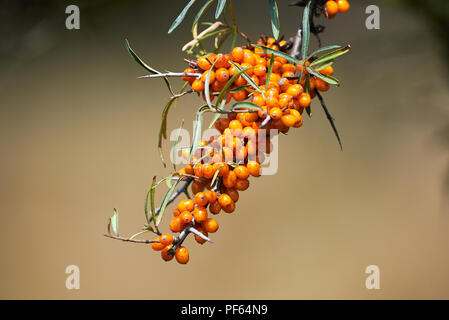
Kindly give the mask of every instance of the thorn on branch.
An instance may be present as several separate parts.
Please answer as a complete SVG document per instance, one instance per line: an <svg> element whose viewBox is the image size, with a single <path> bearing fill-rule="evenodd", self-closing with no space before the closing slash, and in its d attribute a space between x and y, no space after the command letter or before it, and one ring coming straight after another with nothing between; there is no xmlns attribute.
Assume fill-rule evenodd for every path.
<svg viewBox="0 0 449 320"><path fill-rule="evenodd" d="M342 145L342 144L338 131L334 122L335 119L332 116L328 110L326 106L323 98L319 92L318 90L314 89L318 98L325 113L330 123L336 137L340 146L341 150L343 150Z"/></svg>

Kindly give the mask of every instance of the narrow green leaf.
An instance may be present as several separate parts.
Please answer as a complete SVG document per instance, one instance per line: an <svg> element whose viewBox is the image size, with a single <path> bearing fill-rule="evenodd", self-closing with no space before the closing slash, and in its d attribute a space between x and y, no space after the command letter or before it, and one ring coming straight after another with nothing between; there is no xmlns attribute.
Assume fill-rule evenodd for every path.
<svg viewBox="0 0 449 320"><path fill-rule="evenodd" d="M328 46L322 47L313 52L307 57L306 61L307 61L312 57L318 54L319 53L331 50L339 49L342 47L338 45L330 45L332 46Z"/></svg>
<svg viewBox="0 0 449 320"><path fill-rule="evenodd" d="M339 80L331 76L325 75L318 72L308 66L306 66L307 71L311 74L330 84L339 86Z"/></svg>
<svg viewBox="0 0 449 320"><path fill-rule="evenodd" d="M310 36L310 27L309 18L311 1L310 0L304 10L303 16L302 29L302 34L301 45L302 43L301 50L301 56L303 60L304 61L305 61L307 54Z"/></svg>
<svg viewBox="0 0 449 320"><path fill-rule="evenodd" d="M181 179L177 179L173 184L166 194L162 202L158 215L158 216L154 219L156 228L159 224L162 218L169 200L175 189L180 180Z"/></svg>
<svg viewBox="0 0 449 320"><path fill-rule="evenodd" d="M184 8L178 16L174 21L171 26L168 32L170 34L173 30L179 26L179 25L183 20L186 14L189 9L194 3L197 0L190 0L190 1Z"/></svg>
<svg viewBox="0 0 449 320"><path fill-rule="evenodd" d="M305 109L309 117L312 117L312 113L310 105L309 107L306 107Z"/></svg>
<svg viewBox="0 0 449 320"><path fill-rule="evenodd" d="M210 126L209 124L209 129L212 128L212 127L219 118L220 118L221 114L217 113L216 113L211 121Z"/></svg>
<svg viewBox="0 0 449 320"><path fill-rule="evenodd" d="M168 176L165 180L166 184L168 188L171 188L172 184L171 182L173 175Z"/></svg>
<svg viewBox="0 0 449 320"><path fill-rule="evenodd" d="M279 16L278 9L276 1L272 0L269 0L270 12L271 18L271 22L273 35L276 40L279 38L280 26Z"/></svg>
<svg viewBox="0 0 449 320"><path fill-rule="evenodd" d="M247 85L243 85L232 89L228 92L233 93L234 93L247 88L252 86L248 84Z"/></svg>
<svg viewBox="0 0 449 320"><path fill-rule="evenodd" d="M224 168L224 164L221 164L217 170L216 170L212 179L210 183L210 187L212 187L214 184L217 178L219 173L222 168L223 166Z"/></svg>
<svg viewBox="0 0 449 320"><path fill-rule="evenodd" d="M197 24L199 20L203 15L205 12L205 10L207 10L215 0L210 0L206 2L202 8L198 11L197 15L196 15L192 25L192 30L193 30L195 25Z"/></svg>
<svg viewBox="0 0 449 320"><path fill-rule="evenodd" d="M167 115L170 108L176 99L170 99L169 101L164 108L162 114L162 120L161 125L158 136L158 144L159 156L165 168L166 164L163 156L162 147L162 142L163 138L167 138L166 137Z"/></svg>
<svg viewBox="0 0 449 320"><path fill-rule="evenodd" d="M317 65L314 69L317 71L320 71L328 67L329 66L333 65L334 61L335 60L330 60L332 61L328 61L322 64Z"/></svg>
<svg viewBox="0 0 449 320"><path fill-rule="evenodd" d="M215 15L215 19L218 19L221 15L226 5L227 1L228 0L219 0L219 2L218 2L216 11Z"/></svg>
<svg viewBox="0 0 449 320"><path fill-rule="evenodd" d="M206 100L206 102L210 109L214 108L213 107L211 103L210 96L210 87L209 89L210 83L210 76L211 72L213 69L216 62L217 61L214 61L211 68L208 71L206 75L204 92Z"/></svg>
<svg viewBox="0 0 449 320"><path fill-rule="evenodd" d="M202 132L202 115L204 111L209 110L210 110L208 104L201 106L198 110L196 114L196 118L195 125L193 132L193 136L192 141L190 154L188 160L189 164L198 147L198 144L200 140Z"/></svg>
<svg viewBox="0 0 449 320"><path fill-rule="evenodd" d="M238 109L244 109L241 111L237 111L240 112L249 112L246 110L258 111L262 109L261 107L253 103L246 101L241 101L243 102L238 102L234 104L231 108L232 111L236 111Z"/></svg>
<svg viewBox="0 0 449 320"><path fill-rule="evenodd" d="M151 208L152 218L154 222L156 221L155 212L155 207L154 200L156 185L156 176L154 176L152 181L152 185L150 189L150 204Z"/></svg>
<svg viewBox="0 0 449 320"><path fill-rule="evenodd" d="M348 45L344 47L333 51L324 55L313 61L310 65L312 67L316 65L324 63L330 61L334 60L338 57L349 52L350 48L350 46Z"/></svg>
<svg viewBox="0 0 449 320"><path fill-rule="evenodd" d="M256 90L263 94L264 94L264 92L253 80L247 73L243 72L241 74L250 85ZM238 66L238 65L231 61L228 62L233 65L239 72L243 70Z"/></svg>
<svg viewBox="0 0 449 320"><path fill-rule="evenodd" d="M112 228L114 235L119 236L119 228L118 215L118 211L115 207L114 209L114 212L112 217L110 219L110 224Z"/></svg>
<svg viewBox="0 0 449 320"><path fill-rule="evenodd" d="M265 89L266 92L268 90L269 80L271 77L272 72L274 63L274 54L271 54L270 62L269 67L267 73Z"/></svg>
<svg viewBox="0 0 449 320"><path fill-rule="evenodd" d="M140 65L148 71L153 74L159 74L162 72L160 72L155 69L151 67L142 60L134 51L130 46L129 42L126 38L125 41L125 45L127 50L133 59ZM174 95L170 84L167 78L168 77L163 77L164 80L171 94Z"/></svg>
<svg viewBox="0 0 449 320"><path fill-rule="evenodd" d="M304 91L307 93L309 93L310 89L310 74L307 74L305 77Z"/></svg>
<svg viewBox="0 0 449 320"><path fill-rule="evenodd" d="M302 63L301 61L283 52L275 50L272 49L267 47L255 44L252 44L252 46L259 48L265 51L270 54L272 54L276 56L282 57L294 64L297 65Z"/></svg>
<svg viewBox="0 0 449 320"><path fill-rule="evenodd" d="M163 156L162 147L162 140L167 138L166 133L167 121L168 113L173 103L174 103L180 98L171 98L166 105L163 110L162 114L162 118L161 125L158 136L158 144L159 156L165 168L166 164ZM188 85L188 82L185 82L179 93L180 94L184 92Z"/></svg>

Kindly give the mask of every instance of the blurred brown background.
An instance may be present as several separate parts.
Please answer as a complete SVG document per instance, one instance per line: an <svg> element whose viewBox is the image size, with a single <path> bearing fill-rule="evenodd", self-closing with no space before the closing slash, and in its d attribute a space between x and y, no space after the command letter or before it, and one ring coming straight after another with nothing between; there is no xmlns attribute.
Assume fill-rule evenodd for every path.
<svg viewBox="0 0 449 320"><path fill-rule="evenodd" d="M195 5L180 28L168 37L166 30L187 1L74 1L81 8L81 29L73 32L65 29L67 1L3 1L1 10L0 109L0 298L123 299L218 299L222 298L255 299L356 299L449 298L449 207L447 183L449 156L448 80L439 38L434 35L430 21L401 3L351 1L351 12L324 23L329 27L322 36L323 44L352 44L352 52L338 61L334 69L343 85L326 93L325 97L342 136L344 151L340 151L324 114L314 101L312 119L305 118L304 127L280 138L280 167L277 174L251 181L251 188L241 195L235 214L219 216L220 231L213 235L214 244L197 245L192 238L187 241L191 259L187 266L165 262L147 246L116 241L102 237L113 207L119 208L121 234L130 236L144 224L143 206L144 196L153 175L166 176L157 154L157 136L161 111L169 95L162 81L135 78L147 73L128 56L123 44L125 36L144 60L157 69L184 70L180 47L190 39L189 29L194 15L202 2ZM254 40L261 33L271 33L267 1L247 0L234 3L241 28ZM178 127L182 117L190 130L194 111L201 102L194 95L184 98L170 114L169 128ZM292 35L299 23L301 9L286 7L287 1L279 1L282 34ZM365 28L366 4L378 4L381 10L381 29L370 31ZM380 266L380 290L366 290L364 268L372 264ZM67 290L65 268L71 264L79 265L81 273L81 290ZM161 230L168 230L166 221Z"/></svg>

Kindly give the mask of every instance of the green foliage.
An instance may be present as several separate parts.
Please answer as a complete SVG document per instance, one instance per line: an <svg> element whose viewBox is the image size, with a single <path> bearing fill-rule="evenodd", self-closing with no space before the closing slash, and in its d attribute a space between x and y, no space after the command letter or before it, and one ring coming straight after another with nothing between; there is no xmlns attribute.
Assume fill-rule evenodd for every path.
<svg viewBox="0 0 449 320"><path fill-rule="evenodd" d="M277 4L275 0L269 0L270 13L271 17L271 24L272 28L273 36L276 40L279 38L280 28L280 24L279 17L278 8Z"/></svg>

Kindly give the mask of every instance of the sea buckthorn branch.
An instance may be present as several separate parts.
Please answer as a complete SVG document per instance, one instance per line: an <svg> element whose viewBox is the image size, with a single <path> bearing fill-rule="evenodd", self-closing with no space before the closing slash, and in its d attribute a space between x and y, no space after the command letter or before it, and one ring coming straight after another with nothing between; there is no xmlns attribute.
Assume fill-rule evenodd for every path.
<svg viewBox="0 0 449 320"><path fill-rule="evenodd" d="M338 131L334 122L335 120L332 116L328 110L328 109L325 104L324 100L321 94L315 89L314 88L315 93L318 98L323 109L325 113L327 118L329 121L331 125L335 135L336 136L341 149L343 149L341 139L339 135Z"/></svg>
<svg viewBox="0 0 449 320"><path fill-rule="evenodd" d="M190 67L182 72L171 72L158 76L151 75L147 78L165 77L169 74L181 77L186 82L179 95L173 95L163 111L159 142L160 152L162 137L166 137L167 113L172 103L185 94L184 89L190 85L190 92L198 92L206 103L196 110L192 141L188 148L182 148L182 156L187 162L185 167L171 175L180 177L169 188L159 208L154 207L154 181L151 190L151 219L146 212L147 221L154 224L158 237L152 242L152 248L161 252L162 260L169 261L174 258L183 265L189 261L189 252L183 245L189 234L193 234L196 241L201 244L211 241L207 234L217 232L219 224L211 215L216 215L223 211L229 214L235 211L235 204L239 199L239 193L249 189L249 178L259 177L266 154L270 154L272 147L270 136L266 132L273 130L286 134L290 128L300 128L303 123L302 113L305 109L310 114L310 104L314 96L318 98L341 146L340 138L321 94L329 89L331 85L338 85L339 81L333 77L333 64L336 58L349 51L349 47L332 46L322 47L308 55L309 35L318 33L313 22L313 14L323 11L326 17L331 17L334 2L341 13L349 8L346 0L333 1L311 0L305 6L302 22L295 37L288 41L278 36L279 26L277 6L274 0L269 0L274 38L262 35L255 44L234 47L235 36L240 33L233 17L233 26L218 21L212 24L201 33L197 34L198 22L201 14L195 18L189 52L198 47L201 54L194 60L184 59ZM179 235L161 234L157 228L167 207L182 193L187 194L187 199L181 200L173 210L173 216L169 224L170 231ZM220 47L232 33L232 50L228 53L207 53L201 43L202 39L216 36L215 49ZM218 133L207 141L201 140L203 116L207 111L215 114L210 126L216 127ZM191 0L172 26L171 30L179 24L192 3ZM126 240L132 240L137 236L153 229L149 222L142 230ZM231 11L231 1L220 1L220 11L227 5ZM236 102L229 111L225 109L233 98ZM110 237L122 240L116 231ZM187 190L191 186L193 198L189 197ZM177 184L185 180L183 187L177 188Z"/></svg>
<svg viewBox="0 0 449 320"><path fill-rule="evenodd" d="M203 75L199 73L182 73L168 72L170 73L166 73L147 75L137 77L138 79L149 78L168 77L194 77L199 78Z"/></svg>
<svg viewBox="0 0 449 320"><path fill-rule="evenodd" d="M146 244L159 243L159 241L155 240L142 240L138 239L126 238L120 236L116 236L111 234L104 234L104 236L110 238L123 241L125 242L129 242Z"/></svg>

